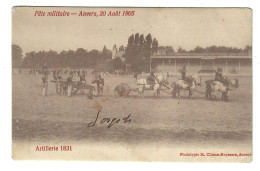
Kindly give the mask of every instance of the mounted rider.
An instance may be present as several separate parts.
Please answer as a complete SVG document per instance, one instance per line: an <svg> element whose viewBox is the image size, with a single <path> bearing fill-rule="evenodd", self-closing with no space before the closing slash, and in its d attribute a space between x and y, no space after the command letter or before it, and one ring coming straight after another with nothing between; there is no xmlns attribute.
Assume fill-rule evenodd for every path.
<svg viewBox="0 0 260 171"><path fill-rule="evenodd" d="M228 80L227 79L223 77L222 72L222 68L221 67L217 67L217 70L215 74L215 79L213 80L221 82L223 85L228 85Z"/></svg>
<svg viewBox="0 0 260 171"><path fill-rule="evenodd" d="M191 86L192 82L192 79L191 78L186 76L186 66L183 66L182 71L182 78L180 78L186 82Z"/></svg>
<svg viewBox="0 0 260 171"><path fill-rule="evenodd" d="M152 89L153 89L153 88L155 84L156 77L155 76L154 71L152 71L150 72L150 76L148 76L146 80L148 85L149 84L150 84Z"/></svg>

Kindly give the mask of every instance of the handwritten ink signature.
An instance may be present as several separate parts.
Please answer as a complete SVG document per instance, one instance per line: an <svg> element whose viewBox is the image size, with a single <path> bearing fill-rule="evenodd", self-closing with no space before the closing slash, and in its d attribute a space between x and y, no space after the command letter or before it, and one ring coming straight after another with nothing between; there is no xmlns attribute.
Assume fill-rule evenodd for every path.
<svg viewBox="0 0 260 171"><path fill-rule="evenodd" d="M101 124L107 123L108 124L108 128L112 127L114 124L118 124L121 120L122 119L117 118L104 118L100 120L100 122L98 121L100 112L102 111L100 110L99 110L94 121L90 122L88 125L88 127L92 127L96 124L100 123ZM126 117L124 117L123 116L122 121L124 124L131 123L131 114L130 114Z"/></svg>

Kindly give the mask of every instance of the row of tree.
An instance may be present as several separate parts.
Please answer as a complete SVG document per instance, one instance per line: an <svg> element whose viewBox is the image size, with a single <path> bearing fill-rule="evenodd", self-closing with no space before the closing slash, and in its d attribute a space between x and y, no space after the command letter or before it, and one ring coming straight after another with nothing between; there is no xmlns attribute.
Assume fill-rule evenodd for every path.
<svg viewBox="0 0 260 171"><path fill-rule="evenodd" d="M105 45L102 51L94 50L88 51L82 48L79 48L75 51L71 50L65 51L63 51L59 53L53 50L45 51L34 52L34 51L26 53L24 57L22 57L22 50L19 46L14 44L13 46L12 44L12 63L13 67L20 67L35 68L40 67L44 64L46 63L49 67L57 67L61 68L68 67L98 67L98 65L102 63L102 64L111 62L112 56L112 52L106 48L106 46Z"/></svg>
<svg viewBox="0 0 260 171"><path fill-rule="evenodd" d="M230 47L220 46L211 46L203 48L203 47L198 46L193 49L189 51L187 51L181 47L178 48L177 52L180 53L247 53L252 50L252 46L247 46L243 49L241 48Z"/></svg>
<svg viewBox="0 0 260 171"><path fill-rule="evenodd" d="M153 52L157 51L158 46L158 42L156 38L152 39L152 35L148 34L146 37L142 34L137 33L134 35L133 33L128 39L128 43L126 49L122 46L119 47L119 51L125 51L125 54L120 58L116 58L112 60L112 51L107 49L105 45L102 51L95 50L88 51L82 48L79 48L75 51L71 50L63 51L59 53L53 50L36 52L34 51L26 53L24 58L22 54L22 49L18 45L12 44L12 55L13 67L39 68L46 63L50 68L79 67L88 67L99 70L109 71L114 70L125 69L126 63L130 64L132 71L138 71L145 70L149 68L149 61L150 57Z"/></svg>
<svg viewBox="0 0 260 171"><path fill-rule="evenodd" d="M149 66L150 56L156 52L157 54L164 53L164 55L172 55L175 53L247 53L252 51L252 46L247 46L243 49L221 46L212 46L203 48L203 47L198 46L191 50L187 51L180 46L176 52L171 46L162 47L164 46L158 46L159 44L157 39L153 38L151 34L146 35L137 33L129 36L128 41L126 48L122 46L119 47L119 51L125 51L124 55L120 58L116 58L112 60L112 51L108 49L104 46L102 51L95 50L88 51L83 48L79 48L75 51L71 50L63 51L59 53L53 50L45 51L34 52L34 51L26 53L23 58L22 48L17 45L13 44L12 47L12 63L13 67L39 68L46 63L50 67L54 68L75 67L88 67L102 71L124 70L127 63L130 67L131 65L131 70L136 72L147 71L149 70Z"/></svg>

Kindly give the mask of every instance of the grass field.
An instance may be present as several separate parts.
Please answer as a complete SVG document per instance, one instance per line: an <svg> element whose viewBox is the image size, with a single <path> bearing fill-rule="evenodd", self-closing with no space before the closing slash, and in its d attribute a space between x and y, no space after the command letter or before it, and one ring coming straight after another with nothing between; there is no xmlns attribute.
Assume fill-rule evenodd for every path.
<svg viewBox="0 0 260 171"><path fill-rule="evenodd" d="M151 91L146 91L144 99L139 98L137 92L131 92L128 98L115 98L113 91L114 87L123 82L129 84L132 88L136 87L133 76L111 76L105 77L105 85L103 97L95 97L91 100L85 95L78 94L74 96L59 95L55 93L55 85L49 82L48 93L47 97L41 95L41 75L13 74L12 105L13 115L12 117L13 141L26 141L30 142L37 141L67 141L65 140L92 142L114 142L130 144L146 143L168 143L166 144L191 143L203 144L214 143L219 144L223 143L240 144L240 143L251 144L252 134L252 78L244 76L238 77L240 87L236 90L232 91L228 102L219 101L215 102L205 99L205 83L194 92L192 101L187 98L189 92L182 92L183 99L174 99L168 94L161 92L161 98L154 99ZM114 117L122 120L108 129L108 123L99 124L102 118L115 118ZM88 127L89 122L94 121L99 110L101 110L97 123L92 127ZM130 115L131 123L123 123L122 118ZM202 81L211 80L213 76L203 76ZM178 78L176 77L170 77L170 83ZM90 76L86 80L91 81ZM218 96L220 100L220 94Z"/></svg>

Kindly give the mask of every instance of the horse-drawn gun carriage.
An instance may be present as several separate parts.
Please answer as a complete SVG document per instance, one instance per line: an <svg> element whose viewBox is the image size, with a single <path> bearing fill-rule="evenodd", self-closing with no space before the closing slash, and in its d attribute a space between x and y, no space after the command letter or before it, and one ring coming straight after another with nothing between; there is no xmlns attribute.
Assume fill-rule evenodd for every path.
<svg viewBox="0 0 260 171"><path fill-rule="evenodd" d="M127 97L130 93L131 92L138 92L140 97L143 98L144 98L144 91L148 90L152 90L154 94L154 97L159 97L160 95L160 90L162 90L161 87L166 87L167 91L168 90L172 89L166 85L170 84L168 82L168 76L160 75L157 76L156 75L153 83L151 83L147 80L149 79L142 78L137 80L137 88L131 88L128 84L124 83L122 83L118 85L114 88L114 93L116 97Z"/></svg>

